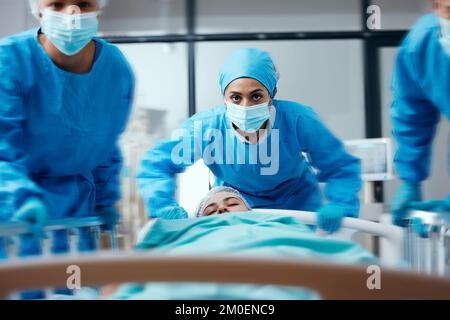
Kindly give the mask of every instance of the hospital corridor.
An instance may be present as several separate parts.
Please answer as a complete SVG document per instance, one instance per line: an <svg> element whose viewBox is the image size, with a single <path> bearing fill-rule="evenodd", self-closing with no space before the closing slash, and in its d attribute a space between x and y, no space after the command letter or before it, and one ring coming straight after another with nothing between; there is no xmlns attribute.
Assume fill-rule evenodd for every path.
<svg viewBox="0 0 450 320"><path fill-rule="evenodd" d="M277 305L276 301L339 300L450 300L450 0L26 0L0 0L0 299L8 301L129 300L178 301L176 305L152 305L162 318L178 319L250 316L283 320L294 305ZM235 306L221 305L212 301L234 301Z"/></svg>

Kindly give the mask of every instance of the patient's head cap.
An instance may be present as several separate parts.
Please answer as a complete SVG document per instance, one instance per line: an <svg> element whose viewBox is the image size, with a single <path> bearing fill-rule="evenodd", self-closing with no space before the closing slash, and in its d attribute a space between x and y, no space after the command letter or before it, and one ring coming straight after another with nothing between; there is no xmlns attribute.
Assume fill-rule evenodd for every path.
<svg viewBox="0 0 450 320"><path fill-rule="evenodd" d="M225 187L221 186L223 187L216 187L210 190L202 200L199 204L196 210L196 217L201 217L206 205L207 205L209 199L216 194L221 193L226 193L231 194L237 197L242 200L247 207L247 208L251 209L250 205L248 203L244 197L242 196L240 192L233 188L229 187Z"/></svg>

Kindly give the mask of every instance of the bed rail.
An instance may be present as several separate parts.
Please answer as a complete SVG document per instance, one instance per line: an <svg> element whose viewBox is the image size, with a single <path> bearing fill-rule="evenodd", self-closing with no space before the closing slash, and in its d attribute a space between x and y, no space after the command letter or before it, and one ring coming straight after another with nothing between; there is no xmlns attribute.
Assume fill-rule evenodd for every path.
<svg viewBox="0 0 450 320"><path fill-rule="evenodd" d="M150 252L130 253L104 253L100 255L85 255L77 257L55 257L51 259L38 258L25 261L10 261L0 265L0 297L3 298L16 291L30 288L57 287L65 286L68 278L67 270L69 266L79 266L82 286L99 286L114 283L180 282L242 283L301 287L315 291L324 299L450 299L450 279L446 278L382 268L380 275L380 288L371 290L368 282L371 275L367 266L351 266L309 261L289 260L258 259L227 256L216 257L194 256L159 256Z"/></svg>

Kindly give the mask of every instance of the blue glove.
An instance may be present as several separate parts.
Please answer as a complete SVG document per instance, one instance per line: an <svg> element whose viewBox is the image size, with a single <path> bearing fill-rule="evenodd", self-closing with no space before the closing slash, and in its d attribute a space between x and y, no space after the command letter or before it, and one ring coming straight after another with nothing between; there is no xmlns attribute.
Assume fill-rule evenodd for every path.
<svg viewBox="0 0 450 320"><path fill-rule="evenodd" d="M318 212L318 219L317 223L319 228L331 234L339 230L341 226L342 220L348 213L348 209L343 206L338 205L334 204L328 204L321 207Z"/></svg>
<svg viewBox="0 0 450 320"><path fill-rule="evenodd" d="M24 222L32 224L32 232L35 236L40 238L45 237L44 228L48 221L48 211L43 201L37 198L31 198L24 202L24 203L14 215L11 220L17 222Z"/></svg>
<svg viewBox="0 0 450 320"><path fill-rule="evenodd" d="M391 206L391 210L392 214L393 224L404 227L406 226L405 219L408 215L409 211L409 207L412 202L420 201L422 197L420 184L403 183L397 191L392 202Z"/></svg>
<svg viewBox="0 0 450 320"><path fill-rule="evenodd" d="M182 207L178 206L169 206L162 209L158 210L157 215L158 218L163 219L169 220L186 219L188 218L188 214Z"/></svg>
<svg viewBox="0 0 450 320"><path fill-rule="evenodd" d="M105 225L102 229L106 231L108 231L112 230L112 227L120 223L120 213L116 208L112 206L113 207L97 207L95 210L95 214L103 219L105 223Z"/></svg>
<svg viewBox="0 0 450 320"><path fill-rule="evenodd" d="M414 232L416 232L419 236L423 238L427 238L428 236L428 230L427 226L423 223L422 219L418 217L414 217L411 222Z"/></svg>

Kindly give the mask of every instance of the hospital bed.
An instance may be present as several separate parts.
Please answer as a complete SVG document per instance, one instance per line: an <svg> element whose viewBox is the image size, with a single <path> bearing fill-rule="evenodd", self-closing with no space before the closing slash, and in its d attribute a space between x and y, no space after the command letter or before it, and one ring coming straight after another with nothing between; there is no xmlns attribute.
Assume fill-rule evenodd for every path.
<svg viewBox="0 0 450 320"><path fill-rule="evenodd" d="M94 254L80 254L75 252L67 256L54 256L46 255L40 258L26 259L11 258L0 264L0 298L4 298L17 291L32 288L46 288L65 287L68 277L67 270L68 266L77 265L82 271L82 286L98 286L114 283L178 282L198 282L279 285L307 288L316 292L324 299L450 299L450 278L438 272L431 274L419 273L406 258L414 251L411 232L394 226L345 217L342 230L331 237L351 239L358 233L370 234L381 238L394 254L388 259L381 259L381 290L370 290L366 284L371 271L363 266L336 265L317 261L279 260L259 258L232 257L178 256L174 257L160 256L151 253L115 251L101 251ZM91 227L97 238L102 222L100 218L87 218L63 220L52 222L45 231L65 229L72 230L82 227ZM274 213L296 217L306 224L315 225L315 213L265 209L257 211ZM11 238L28 232L27 225L7 224L0 226L0 237ZM108 234L112 248L117 248L116 234L114 230ZM439 244L448 245L448 233L444 233L445 242L439 237ZM448 264L448 255L443 261L440 255L440 263ZM151 223L144 230L151 230Z"/></svg>

